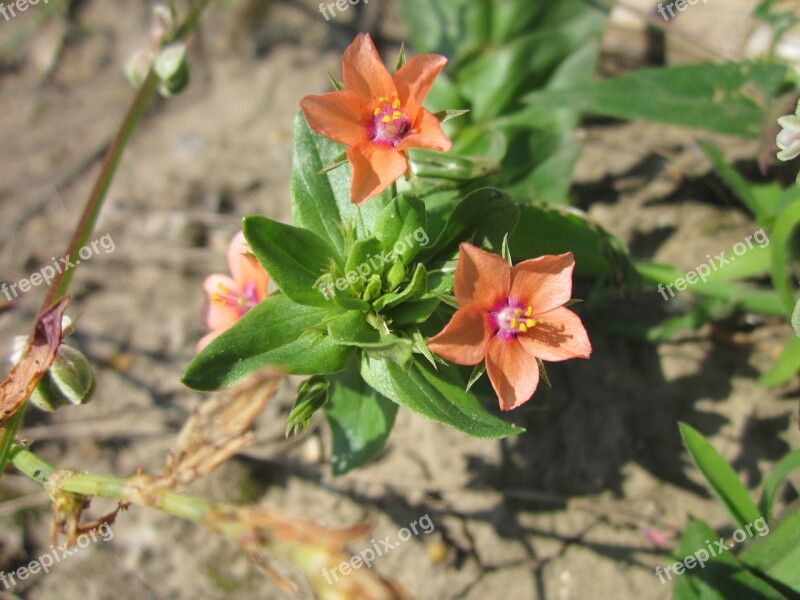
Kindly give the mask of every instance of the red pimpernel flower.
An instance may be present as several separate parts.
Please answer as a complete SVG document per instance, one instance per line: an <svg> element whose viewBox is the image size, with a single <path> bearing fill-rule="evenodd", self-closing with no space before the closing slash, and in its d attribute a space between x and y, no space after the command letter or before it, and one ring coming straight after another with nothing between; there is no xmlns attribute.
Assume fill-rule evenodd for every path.
<svg viewBox="0 0 800 600"><path fill-rule="evenodd" d="M573 358L588 358L592 350L588 336L578 316L563 306L571 297L574 262L572 254L550 255L524 261L511 268L504 258L467 243L462 243L454 279L455 297L460 307L442 331L428 341L429 350L460 365L475 365L485 360L487 372L503 411L514 409L528 401L536 390L540 377L537 358L546 361L561 361Z"/></svg>
<svg viewBox="0 0 800 600"><path fill-rule="evenodd" d="M310 95L302 99L301 106L310 128L320 134L347 146L347 157L352 167L351 202L360 204L383 191L407 171L408 163L405 151L411 148L421 148L442 151L450 150L452 143L442 131L438 118L421 106L435 79L447 62L446 56L430 54L411 57L393 76L389 74L368 34L360 34L342 55L343 89L320 95Z"/></svg>

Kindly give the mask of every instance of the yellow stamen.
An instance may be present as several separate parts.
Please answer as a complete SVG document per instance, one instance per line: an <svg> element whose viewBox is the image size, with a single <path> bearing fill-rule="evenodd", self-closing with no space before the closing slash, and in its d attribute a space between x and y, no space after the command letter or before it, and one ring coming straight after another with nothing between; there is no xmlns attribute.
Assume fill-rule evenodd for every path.
<svg viewBox="0 0 800 600"><path fill-rule="evenodd" d="M380 97L379 100L379 102L383 104L387 104L388 103L388 99L385 97Z"/></svg>
<svg viewBox="0 0 800 600"><path fill-rule="evenodd" d="M395 99L392 104L392 106L394 109L398 109L400 106L400 102L398 98L395 98Z"/></svg>
<svg viewBox="0 0 800 600"><path fill-rule="evenodd" d="M395 120L396 120L402 117L403 115L402 113L398 111L394 111L392 115L392 119Z"/></svg>
<svg viewBox="0 0 800 600"><path fill-rule="evenodd" d="M525 312L525 316L529 318L532 314L532 307L530 306L528 306Z"/></svg>
<svg viewBox="0 0 800 600"><path fill-rule="evenodd" d="M521 309L516 309L515 308L514 313L516 316L520 316L522 312Z"/></svg>
<svg viewBox="0 0 800 600"><path fill-rule="evenodd" d="M525 333L529 330L528 329L525 324L521 323L519 325L519 330L521 333Z"/></svg>
<svg viewBox="0 0 800 600"><path fill-rule="evenodd" d="M388 124L392 123L392 118L388 116L384 116L382 119L383 122Z"/></svg>
<svg viewBox="0 0 800 600"><path fill-rule="evenodd" d="M376 107L373 112L374 116L378 116L382 111L382 108L380 107Z"/></svg>
<svg viewBox="0 0 800 600"><path fill-rule="evenodd" d="M518 322L516 318L511 318L510 322L509 324L512 329L517 327Z"/></svg>
<svg viewBox="0 0 800 600"><path fill-rule="evenodd" d="M525 325L529 328L531 328L537 325L538 324L536 320L532 319L527 319L525 323Z"/></svg>

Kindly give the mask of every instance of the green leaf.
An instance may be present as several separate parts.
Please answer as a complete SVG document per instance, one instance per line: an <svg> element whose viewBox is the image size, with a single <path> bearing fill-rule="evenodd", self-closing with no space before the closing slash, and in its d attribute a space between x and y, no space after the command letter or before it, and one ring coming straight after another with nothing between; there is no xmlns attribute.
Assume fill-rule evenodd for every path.
<svg viewBox="0 0 800 600"><path fill-rule="evenodd" d="M780 91L787 77L787 68L781 65L733 63L720 65L704 64L682 65L668 68L644 69L612 79L568 89L537 92L528 96L526 100L534 114L542 107L569 108L587 113L626 119L641 119L749 138L757 138L769 103ZM516 116L519 122L526 121L523 113Z"/></svg>
<svg viewBox="0 0 800 600"><path fill-rule="evenodd" d="M281 368L290 374L307 375L322 375L337 372L344 368L348 359L354 352L352 348L335 344L329 337L312 331L330 316L329 312L319 308L296 304L282 294L276 293L269 296L244 315L239 321L213 341L189 363L182 377L183 383L193 389L209 391L234 385L257 371L271 366Z"/></svg>
<svg viewBox="0 0 800 600"><path fill-rule="evenodd" d="M427 262L442 257L448 257L456 252L460 243L468 241L473 244L488 250L497 252L501 250L503 237L515 229L520 210L509 196L500 190L493 188L482 188L467 195L454 209L447 220L443 230L430 247L419 259Z"/></svg>
<svg viewBox="0 0 800 600"><path fill-rule="evenodd" d="M685 565L688 557L691 557L692 570L681 566L682 574L675 574L673 565L665 565L655 572L663 583L674 579L673 600L731 600L735 599L770 600L787 600L784 596L771 586L748 571L731 551L719 551L714 542L720 537L704 522L692 518L688 527L682 536L680 548L676 551L675 558ZM672 569L667 573L667 566Z"/></svg>
<svg viewBox="0 0 800 600"><path fill-rule="evenodd" d="M256 257L280 290L289 298L299 304L322 307L330 305L324 294L316 286L321 275L330 270L334 263L341 265L342 259L329 244L307 230L280 223L257 215L245 217L243 224L244 234Z"/></svg>
<svg viewBox="0 0 800 600"><path fill-rule="evenodd" d="M315 133L309 128L302 112L298 111L294 121L291 183L292 217L294 225L307 229L329 243L343 256L346 250L342 228L346 222L356 223L360 237L368 236L380 211L391 200L388 191L360 206L350 203L351 168L348 164L320 176L320 171L342 153L345 147Z"/></svg>
<svg viewBox="0 0 800 600"><path fill-rule="evenodd" d="M329 338L335 343L346 345L356 346L363 343L370 343L379 341L380 335L378 331L369 324L364 314L356 311L349 311L330 320L327 326Z"/></svg>
<svg viewBox="0 0 800 600"><path fill-rule="evenodd" d="M745 549L740 556L742 563L754 570L775 587L782 590L787 598L797 598L800 594L800 545L798 545L798 531L800 531L800 506L795 506L793 510L784 515L780 522L770 524L771 527L758 534L761 536Z"/></svg>
<svg viewBox="0 0 800 600"><path fill-rule="evenodd" d="M366 315L359 312L351 311L331 320L328 325L329 336L335 343L359 348L367 352L371 355L390 359L405 368L409 365L412 359L412 344L410 340L387 333L381 333L368 323Z"/></svg>
<svg viewBox="0 0 800 600"><path fill-rule="evenodd" d="M361 363L361 375L370 386L391 400L421 415L478 438L493 439L505 437L523 432L522 428L506 422L488 413L474 396L464 391L463 385L457 385L445 379L441 372L433 372L430 367L417 361L406 371L388 360L363 355Z"/></svg>
<svg viewBox="0 0 800 600"><path fill-rule="evenodd" d="M390 309L385 312L387 318L390 319L395 327L426 322L441 302L437 297L431 294L427 294L418 300L404 303Z"/></svg>
<svg viewBox="0 0 800 600"><path fill-rule="evenodd" d="M760 205L757 196L743 177L725 161L723 154L712 143L700 140L698 143L705 154L712 162L717 173L723 180L739 198L755 217L758 222L765 216L766 212L765 207Z"/></svg>
<svg viewBox="0 0 800 600"><path fill-rule="evenodd" d="M793 337L789 336L786 341L782 350L778 358L769 370L759 378L758 383L767 388L776 388L790 381L800 370L800 337Z"/></svg>
<svg viewBox="0 0 800 600"><path fill-rule="evenodd" d="M526 34L499 47L489 48L460 72L458 79L463 94L471 103L474 121L482 121L496 117L513 108L519 100L520 95L545 83L548 77L567 56L591 40L592 36L598 36L603 19L598 19L592 18L576 19L562 24L560 28L543 28Z"/></svg>
<svg viewBox="0 0 800 600"><path fill-rule="evenodd" d="M800 468L800 450L796 450L786 455L777 463L772 468L771 472L764 482L762 498L759 504L759 508L761 512L766 518L767 522L771 522L773 514L772 511L774 500L781 485L790 472Z"/></svg>
<svg viewBox="0 0 800 600"><path fill-rule="evenodd" d="M736 525L740 527L753 523L762 516L755 504L750 497L748 492L735 473L725 460L699 432L685 423L679 423L680 432L685 446L697 467L702 473L715 495L721 502Z"/></svg>
<svg viewBox="0 0 800 600"><path fill-rule="evenodd" d="M331 385L329 402L324 406L324 413L330 426L332 435L332 448L331 467L334 475L340 475L363 465L375 457L384 447L395 421L398 405L383 397L365 383L359 375L357 364L353 362L345 371L329 377Z"/></svg>
<svg viewBox="0 0 800 600"><path fill-rule="evenodd" d="M376 220L374 230L374 236L381 242L389 260L401 259L404 265L408 266L423 246L427 246L429 239L427 232L427 216L424 203L416 197L402 193L390 203L380 214Z"/></svg>
<svg viewBox="0 0 800 600"><path fill-rule="evenodd" d="M520 207L521 213L519 223L510 240L510 246L513 256L517 261L549 254L573 253L576 261L576 269L579 273L610 276L617 284L631 284L639 279L636 273L624 242L601 227L580 211L537 204Z"/></svg>
<svg viewBox="0 0 800 600"><path fill-rule="evenodd" d="M784 306L787 315L791 314L798 299L793 288L790 263L791 259L790 243L794 229L800 225L800 198L786 208L776 219L771 235L771 273L774 286Z"/></svg>
<svg viewBox="0 0 800 600"><path fill-rule="evenodd" d="M737 304L742 310L764 314L784 316L785 310L777 294L773 291L759 289L747 285L724 282L699 281L688 288L694 295L706 298L714 298ZM667 286L674 283L676 279L685 275L672 266L657 263L637 262L635 266L638 273L649 283ZM666 288L662 296L668 295Z"/></svg>

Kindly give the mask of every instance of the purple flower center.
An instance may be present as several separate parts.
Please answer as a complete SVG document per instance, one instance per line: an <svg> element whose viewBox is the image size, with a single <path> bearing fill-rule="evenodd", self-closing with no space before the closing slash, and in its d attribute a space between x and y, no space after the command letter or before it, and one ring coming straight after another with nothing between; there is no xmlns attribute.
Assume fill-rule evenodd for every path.
<svg viewBox="0 0 800 600"><path fill-rule="evenodd" d="M380 104L374 108L369 127L369 136L372 141L389 146L393 148L409 133L411 126L409 118L401 109L400 101L395 94L391 103L384 97L379 98Z"/></svg>
<svg viewBox="0 0 800 600"><path fill-rule="evenodd" d="M511 298L506 298L499 303L493 310L489 311L489 322L495 331L495 335L504 340L510 340L522 334L527 333L529 329L534 327L543 321L531 318L532 314L532 306L526 306Z"/></svg>

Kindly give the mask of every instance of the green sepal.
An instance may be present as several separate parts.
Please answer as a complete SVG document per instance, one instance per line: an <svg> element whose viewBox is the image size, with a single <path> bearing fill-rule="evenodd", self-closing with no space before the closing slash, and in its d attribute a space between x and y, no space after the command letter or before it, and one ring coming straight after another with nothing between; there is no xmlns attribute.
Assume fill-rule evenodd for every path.
<svg viewBox="0 0 800 600"><path fill-rule="evenodd" d="M381 296L382 283L380 275L372 274L364 292L363 299L369 303Z"/></svg>
<svg viewBox="0 0 800 600"><path fill-rule="evenodd" d="M286 422L286 437L306 430L314 413L325 405L328 399L329 380L324 376L314 376L302 382L298 388L295 400Z"/></svg>
<svg viewBox="0 0 800 600"><path fill-rule="evenodd" d="M423 263L418 263L411 280L403 290L398 292L391 292L384 295L373 303L373 308L377 311L381 311L385 308L391 308L400 304L421 298L427 291L427 272Z"/></svg>
<svg viewBox="0 0 800 600"><path fill-rule="evenodd" d="M345 278L352 288L359 292L363 291L368 281L372 274L382 275L383 271L383 267L382 263L376 270L370 260L380 255L384 245L374 235L370 237L358 240L354 243L347 258L345 265ZM354 273L354 278L349 276Z"/></svg>
<svg viewBox="0 0 800 600"><path fill-rule="evenodd" d="M397 289L401 284L405 278L406 274L402 260L399 259L394 261L384 275L384 281L386 289L392 291Z"/></svg>

